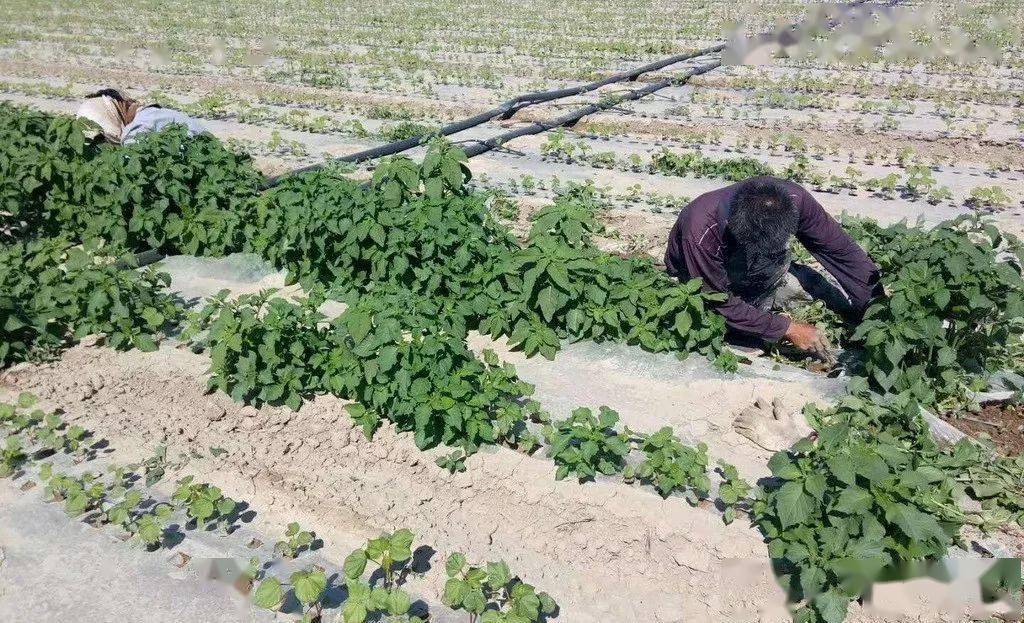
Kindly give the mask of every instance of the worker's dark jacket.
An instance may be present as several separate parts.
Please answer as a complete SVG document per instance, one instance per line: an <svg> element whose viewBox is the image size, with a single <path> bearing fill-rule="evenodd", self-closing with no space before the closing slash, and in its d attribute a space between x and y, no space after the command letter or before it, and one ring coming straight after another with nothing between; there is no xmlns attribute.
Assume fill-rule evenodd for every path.
<svg viewBox="0 0 1024 623"><path fill-rule="evenodd" d="M782 338L790 326L789 319L750 304L739 294L735 275L730 279L729 260L735 253L732 237L725 235L729 203L739 184L735 185L700 195L683 210L670 233L665 259L668 273L680 279L702 278L707 289L730 294L729 300L717 307L731 328L742 333L773 341ZM836 280L845 292L857 313L861 315L872 298L879 291L878 268L868 256L808 192L796 183L782 181L789 189L800 214L796 238ZM780 249L780 255L788 252Z"/></svg>

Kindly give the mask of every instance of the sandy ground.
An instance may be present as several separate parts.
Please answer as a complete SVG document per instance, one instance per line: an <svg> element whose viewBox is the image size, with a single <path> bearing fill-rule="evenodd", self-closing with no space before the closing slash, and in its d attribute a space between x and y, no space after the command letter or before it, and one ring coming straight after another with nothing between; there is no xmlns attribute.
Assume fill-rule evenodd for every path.
<svg viewBox="0 0 1024 623"><path fill-rule="evenodd" d="M319 397L294 413L286 409L248 407L231 402L225 395L205 395L205 357L165 346L155 354L118 353L98 348L74 347L58 363L9 371L2 379L5 387L32 392L66 408L69 420L93 430L117 447L145 452L164 437L172 455L190 448L224 447L226 456L188 464L199 477L222 484L228 494L274 514L308 514L318 532L331 536L334 532L372 534L378 530L406 526L439 551L464 551L473 559L504 558L518 573L554 595L565 609L566 621L717 619L738 608L756 608L780 597L771 581L746 589L747 600L733 602L720 589L721 562L734 558L763 560L761 537L740 522L724 528L717 512L620 484L555 482L551 461L502 449L477 454L469 460L467 473L452 475L432 464L433 454L417 451L410 437L384 427L370 443L346 418L341 400Z"/></svg>

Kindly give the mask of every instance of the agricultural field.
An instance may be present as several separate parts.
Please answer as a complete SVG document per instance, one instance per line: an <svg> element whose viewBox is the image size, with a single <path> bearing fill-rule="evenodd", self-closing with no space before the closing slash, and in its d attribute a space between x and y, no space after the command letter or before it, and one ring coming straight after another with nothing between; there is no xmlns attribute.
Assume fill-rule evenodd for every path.
<svg viewBox="0 0 1024 623"><path fill-rule="evenodd" d="M721 66L633 101L623 96L719 58L708 54L585 94L538 104L437 140L430 133L524 93L573 86L723 41L737 21L750 34L804 18L811 4L788 0L747 5L686 0L621 3L579 0L529 7L514 2L281 2L229 0L199 4L7 1L0 15L0 620L401 622L578 623L622 621L987 622L1019 620L1024 528L1024 144L1024 4L997 0L906 5L934 12L939 32L913 31L916 42L940 45L966 36L1002 52L995 62L788 59L774 64ZM691 198L763 173L798 181L843 225L881 267L886 293L854 328L815 304L792 314L822 328L843 351L836 366L825 366L784 349L753 349L728 341L717 295L667 276L662 263L669 230ZM210 132L192 138L174 127L118 148L85 140L88 123L71 117L85 95L106 86L190 114ZM902 561L937 561L986 570L975 583L951 585L941 574L871 585L863 577ZM602 109L574 125L516 138L471 159L462 153L497 135L595 103ZM401 157L342 165L330 159L422 134L430 138ZM948 599L949 592L986 601L975 609ZM786 434L754 430L765 416ZM275 177L326 162L313 173Z"/></svg>

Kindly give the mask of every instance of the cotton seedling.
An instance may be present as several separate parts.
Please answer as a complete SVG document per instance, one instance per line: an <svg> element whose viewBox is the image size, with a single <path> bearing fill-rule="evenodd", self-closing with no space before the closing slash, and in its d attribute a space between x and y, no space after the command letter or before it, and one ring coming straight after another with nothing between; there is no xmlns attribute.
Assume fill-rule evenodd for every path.
<svg viewBox="0 0 1024 623"><path fill-rule="evenodd" d="M64 474L52 474L45 489L45 494L54 501L63 501L65 505L65 511L69 516L74 517L99 509L106 498L106 488L98 474L86 473L78 478Z"/></svg>
<svg viewBox="0 0 1024 623"><path fill-rule="evenodd" d="M230 498L225 497L219 488L205 483L194 483L194 477L188 476L177 481L178 486L171 499L186 511L189 518L193 519L198 527L207 527L213 525L222 524L225 529L230 529L237 503Z"/></svg>
<svg viewBox="0 0 1024 623"><path fill-rule="evenodd" d="M293 573L290 577L293 592L297 601L301 604L304 612L301 623L312 623L321 619L323 605L322 600L328 585L328 581L324 569L319 567L310 567Z"/></svg>
<svg viewBox="0 0 1024 623"><path fill-rule="evenodd" d="M695 448L683 445L670 427L664 427L657 432L649 435L641 435L627 430L627 434L636 438L638 447L645 455L644 460L637 465L627 466L622 474L627 482L637 481L653 485L664 498L676 491L682 492L690 504L695 505L710 493L710 481L707 470L708 466L707 444L699 443Z"/></svg>
<svg viewBox="0 0 1024 623"><path fill-rule="evenodd" d="M51 452L65 452L69 454L78 454L88 449L88 442L91 434L83 428L77 425L67 426L56 413L47 413L43 420L31 434L33 438L42 448Z"/></svg>
<svg viewBox="0 0 1024 623"><path fill-rule="evenodd" d="M353 551L346 559L344 565L345 578L356 580L361 577L368 561L376 564L384 575L384 586L389 589L395 586L396 574L400 574L406 570L406 564L412 559L412 552L411 545L414 539L414 534L410 530L402 528L393 533L384 533L379 537L368 541L365 547Z"/></svg>
<svg viewBox="0 0 1024 623"><path fill-rule="evenodd" d="M446 560L446 570L448 577L442 596L442 603L457 610L465 610L469 615L469 623L533 623L541 621L543 616L552 615L557 609L557 603L545 592L537 592L535 588L512 575L505 561L490 562L479 568L468 564L465 556L455 552Z"/></svg>
<svg viewBox="0 0 1024 623"><path fill-rule="evenodd" d="M610 475L621 472L630 449L629 438L625 433L615 430L619 414L602 405L597 416L588 408L577 408L569 418L546 425L542 431L548 444L547 455L553 459L557 467L556 479L561 480L572 474L581 482L593 479L597 473Z"/></svg>
<svg viewBox="0 0 1024 623"><path fill-rule="evenodd" d="M106 522L121 527L127 535L138 538L144 546L151 549L155 548L162 542L165 525L174 510L170 504L157 503L144 510L139 507L145 497L142 491L135 489L124 490L123 487L115 487L109 490L108 499L120 499L108 507L105 512Z"/></svg>
<svg viewBox="0 0 1024 623"><path fill-rule="evenodd" d="M400 586L408 569L407 564L412 558L411 545L415 535L405 528L392 533L386 533L375 539L370 540L365 547L354 550L345 559L343 569L349 596L343 608L344 623L361 623L375 613L386 613L394 617L405 616L409 622L418 622L419 618L407 615L411 605L411 598ZM383 576L383 586L375 587L363 580L368 560L376 563Z"/></svg>
<svg viewBox="0 0 1024 623"><path fill-rule="evenodd" d="M737 508L749 503L748 496L751 490L751 486L748 482L741 478L736 467L720 459L717 470L723 479L719 489L719 498L723 507L723 520L726 525L730 524L735 520Z"/></svg>
<svg viewBox="0 0 1024 623"><path fill-rule="evenodd" d="M136 515L135 519L124 528L128 533L132 533L147 547L151 549L155 548L162 542L166 525L170 518L174 508L168 504L160 503L153 506L146 512Z"/></svg>
<svg viewBox="0 0 1024 623"><path fill-rule="evenodd" d="M132 521L135 510L142 501L144 497L141 491L135 489L132 489L121 492L120 494L112 490L109 496L114 499L120 498L120 500L108 507L105 511L105 519L109 523L124 527L128 526Z"/></svg>
<svg viewBox="0 0 1024 623"><path fill-rule="evenodd" d="M387 620L403 620L407 623L421 623L421 618L408 615L411 605L411 597L403 590L396 587L389 589L381 587L373 588L368 584L358 579L346 579L346 585L348 592L348 597L342 608L343 623L362 623L374 615L383 614L389 615Z"/></svg>
<svg viewBox="0 0 1024 623"><path fill-rule="evenodd" d="M315 539L315 533L310 531L302 530L297 522L291 522L287 527L284 539L275 543L274 552L288 558L294 558L302 551L309 548Z"/></svg>
<svg viewBox="0 0 1024 623"><path fill-rule="evenodd" d="M967 203L969 206L977 208L1002 208L1010 206L1013 202L1012 200L1003 188L997 185L990 186L981 186L972 188Z"/></svg>
<svg viewBox="0 0 1024 623"><path fill-rule="evenodd" d="M28 460L28 456L25 452L20 437L11 435L5 438L2 447L0 447L0 478L7 478L13 474Z"/></svg>
<svg viewBox="0 0 1024 623"><path fill-rule="evenodd" d="M167 461L166 456L167 448L163 445L158 445L154 451L152 456L142 461L141 466L145 479L145 483L147 487L151 487L162 479L165 473Z"/></svg>
<svg viewBox="0 0 1024 623"><path fill-rule="evenodd" d="M46 415L44 411L40 409L34 409L29 411L25 408L21 408L10 405L3 405L0 409L0 415L6 429L14 433L31 432L41 425L45 420Z"/></svg>

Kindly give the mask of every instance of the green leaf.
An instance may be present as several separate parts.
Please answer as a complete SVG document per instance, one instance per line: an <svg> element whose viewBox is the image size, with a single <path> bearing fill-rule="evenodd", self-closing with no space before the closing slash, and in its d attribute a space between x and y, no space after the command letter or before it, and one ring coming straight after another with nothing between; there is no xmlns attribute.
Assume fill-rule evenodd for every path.
<svg viewBox="0 0 1024 623"><path fill-rule="evenodd" d="M396 588L390 592L387 602L387 609L390 614L395 615L403 615L411 608L411 597L405 592Z"/></svg>
<svg viewBox="0 0 1024 623"><path fill-rule="evenodd" d="M537 301L544 319L547 322L551 322L555 314L561 306L557 292L555 289L549 286L540 291L537 298Z"/></svg>
<svg viewBox="0 0 1024 623"><path fill-rule="evenodd" d="M776 497L778 509L778 513L783 529L804 522L808 520L814 507L814 500L804 489L800 482L788 482L780 488Z"/></svg>
<svg viewBox="0 0 1024 623"><path fill-rule="evenodd" d="M854 486L850 486L842 491L835 507L837 511L853 514L862 514L870 510L872 506L873 498L870 492L862 488Z"/></svg>
<svg viewBox="0 0 1024 623"><path fill-rule="evenodd" d="M323 571L314 570L307 572L298 572L292 575L292 583L296 598L303 604L307 606L314 604L320 600L327 586L327 578Z"/></svg>
<svg viewBox="0 0 1024 623"><path fill-rule="evenodd" d="M132 337L132 342L137 349L144 352L152 352L158 350L158 346L151 336L140 334Z"/></svg>
<svg viewBox="0 0 1024 623"><path fill-rule="evenodd" d="M369 615L368 610L364 604L353 601L351 599L345 603L342 612L344 623L364 623Z"/></svg>
<svg viewBox="0 0 1024 623"><path fill-rule="evenodd" d="M462 605L469 591L469 585L462 579L452 577L446 582L442 596L442 600L444 604L450 607L457 608Z"/></svg>
<svg viewBox="0 0 1024 623"><path fill-rule="evenodd" d="M812 473L807 476L804 482L804 487L807 492L816 498L819 502L823 500L826 488L826 479L822 474L816 473Z"/></svg>
<svg viewBox="0 0 1024 623"><path fill-rule="evenodd" d="M834 476L843 483L848 485L852 485L856 483L856 474L852 460L847 455L834 455L826 459L826 463Z"/></svg>
<svg viewBox="0 0 1024 623"><path fill-rule="evenodd" d="M449 556L446 562L446 571L449 577L454 577L461 573L466 564L466 558L463 554L456 552Z"/></svg>
<svg viewBox="0 0 1024 623"><path fill-rule="evenodd" d="M898 525L907 536L917 541L925 541L931 539L935 539L943 543L948 542L949 538L933 516L928 515L913 507L903 504L895 504L886 509L886 519Z"/></svg>
<svg viewBox="0 0 1024 623"><path fill-rule="evenodd" d="M817 596L814 600L814 605L816 609L825 623L843 623L846 617L850 600L835 591L828 591Z"/></svg>
<svg viewBox="0 0 1024 623"><path fill-rule="evenodd" d="M260 582L253 594L253 601L256 606L261 608L273 610L277 608L283 601L284 597L284 592L281 583L277 578L269 577Z"/></svg>
<svg viewBox="0 0 1024 623"><path fill-rule="evenodd" d="M361 577L364 572L367 562L367 557L364 549L356 549L346 557L343 566L343 573L347 579L357 579Z"/></svg>
<svg viewBox="0 0 1024 623"><path fill-rule="evenodd" d="M487 605L487 601L481 589L477 588L471 588L465 595L462 602L466 610L478 614L483 612Z"/></svg>

